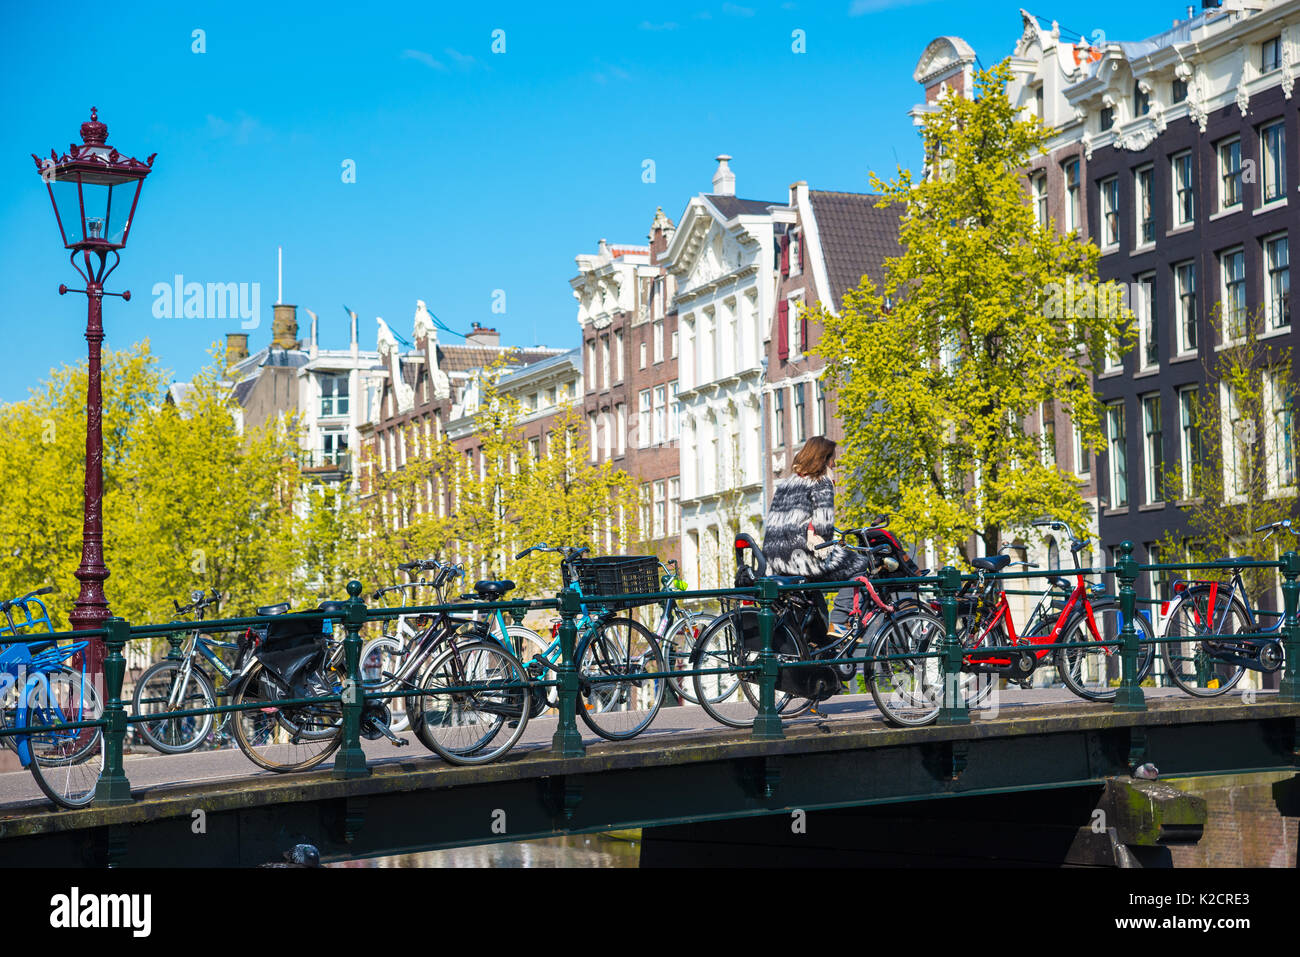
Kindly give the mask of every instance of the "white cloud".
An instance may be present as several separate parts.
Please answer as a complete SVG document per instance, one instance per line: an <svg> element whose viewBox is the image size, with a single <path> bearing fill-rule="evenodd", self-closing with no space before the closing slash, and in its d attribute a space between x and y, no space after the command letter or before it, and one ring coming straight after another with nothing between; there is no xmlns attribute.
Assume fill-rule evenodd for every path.
<svg viewBox="0 0 1300 957"><path fill-rule="evenodd" d="M933 2L933 0L852 0L848 13L849 17L857 17L871 13L906 7L917 6Z"/></svg>
<svg viewBox="0 0 1300 957"><path fill-rule="evenodd" d="M639 25L639 29L647 31L668 31L675 30L679 27L676 22L652 23L649 21L642 21Z"/></svg>
<svg viewBox="0 0 1300 957"><path fill-rule="evenodd" d="M422 63L431 68L442 71L446 71L447 67L427 52L418 50L408 49L402 52L401 59L412 59Z"/></svg>

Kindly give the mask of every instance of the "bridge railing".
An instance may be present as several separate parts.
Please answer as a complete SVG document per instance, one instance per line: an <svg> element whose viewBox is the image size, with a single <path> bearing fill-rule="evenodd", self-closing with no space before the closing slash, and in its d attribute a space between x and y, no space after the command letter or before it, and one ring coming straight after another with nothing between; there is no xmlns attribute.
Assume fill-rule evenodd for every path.
<svg viewBox="0 0 1300 957"><path fill-rule="evenodd" d="M133 800L122 760L129 726L160 719L157 713L129 713L122 699L127 644L186 631L213 634L256 628L291 620L332 621L342 626L343 681L337 693L276 701L277 705L337 704L342 715L341 742L333 769L334 776L348 778L371 774L361 743L361 723L367 700L460 693L462 688L368 690L361 669L362 631L367 624L409 617L449 615L461 620L499 610L520 622L527 611L550 610L558 614L559 659L552 677L529 676L517 686L533 689L557 688L557 727L551 743L553 753L569 758L586 753L577 722L582 683L574 658L579 628L591 626L585 609L607 603L629 606L722 599L725 604L742 603L756 610L759 653L741 663L711 667L674 668L619 676L625 682L719 674L747 675L759 686L752 736L764 741L783 737L782 721L776 705L778 679L784 672L809 667L852 665L864 667L895 660L936 659L943 681L938 724L968 724L971 713L958 685L965 655L970 654L957 627L964 586L974 582L1014 582L1061 577L1113 575L1123 625L1119 634L1100 642L1116 649L1120 665L1112 708L1122 711L1144 711L1147 702L1139 679L1140 637L1134 625L1139 601L1136 585L1141 572L1207 571L1221 575L1238 568L1277 569L1282 576L1283 620L1277 634L1285 649L1285 668L1278 692L1279 700L1300 702L1300 615L1300 555L1289 551L1278 561L1139 564L1132 556L1132 543L1124 542L1116 564L1081 570L1067 569L965 574L950 565L925 577L887 579L892 593L915 594L942 618L944 635L936 648L899 654L849 654L812 661L782 661L773 644L778 616L789 592L830 592L860 587L858 582L783 583L760 578L753 586L584 597L568 587L553 598L486 602L472 601L394 608L366 607L360 582L349 582L347 600L335 608L280 615L132 626L121 618L110 619L103 630L0 639L0 645L103 638L106 646L102 716L62 727L101 727L106 740L104 767L95 801L117 804ZM264 701L238 706L227 701L214 706L165 712L167 719L229 714L267 706ZM1033 643L1036 651L1098 646L1098 641ZM1023 645L980 646L980 654L1023 652ZM0 738L37 731L0 721ZM1149 639L1154 646L1188 640L1186 635ZM466 689L483 689L486 685L470 683ZM1195 640L1216 636L1198 633Z"/></svg>

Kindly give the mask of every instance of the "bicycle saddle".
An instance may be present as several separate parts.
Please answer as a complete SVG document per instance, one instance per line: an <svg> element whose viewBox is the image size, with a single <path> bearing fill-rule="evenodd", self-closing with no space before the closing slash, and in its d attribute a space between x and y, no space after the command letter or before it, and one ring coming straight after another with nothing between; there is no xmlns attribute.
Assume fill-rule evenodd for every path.
<svg viewBox="0 0 1300 957"><path fill-rule="evenodd" d="M973 559L971 564L977 569L989 572L998 572L1007 566L1011 560L1010 556L1005 554L977 558Z"/></svg>
<svg viewBox="0 0 1300 957"><path fill-rule="evenodd" d="M284 614L288 612L291 605L287 602L282 602L273 605L257 607L256 612L256 616L271 616Z"/></svg>
<svg viewBox="0 0 1300 957"><path fill-rule="evenodd" d="M499 580L497 581L477 581L474 586L475 591L480 598L486 600L493 600L498 599L516 587L514 582L509 580Z"/></svg>
<svg viewBox="0 0 1300 957"><path fill-rule="evenodd" d="M347 605L346 601L336 600L323 600L318 605L318 610L329 612L342 611L346 609Z"/></svg>

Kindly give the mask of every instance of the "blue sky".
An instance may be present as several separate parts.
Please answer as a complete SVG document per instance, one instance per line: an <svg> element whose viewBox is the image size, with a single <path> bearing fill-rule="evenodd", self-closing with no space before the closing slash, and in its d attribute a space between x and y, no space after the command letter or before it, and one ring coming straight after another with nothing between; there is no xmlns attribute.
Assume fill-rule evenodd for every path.
<svg viewBox="0 0 1300 957"><path fill-rule="evenodd" d="M494 324L508 343L576 345L575 304L568 283L577 253L594 251L598 241L643 243L657 204L677 221L690 195L709 188L716 153L730 153L739 196L783 201L794 179L822 189L867 190L868 173L916 163L919 141L905 112L921 97L910 73L927 42L941 33L964 36L987 66L1009 53L1021 29L1017 3L875 0L536 5L485 1L477 4L374 3L21 4L7 8L0 50L11 90L0 131L0 286L6 295L0 326L9 356L0 401L21 400L53 367L84 357L84 297L56 295L58 284L77 280L60 245L49 201L29 154L65 149L94 104L120 151L141 157L158 152L123 260L108 289L133 291L133 301L105 300L105 323L112 348L149 337L167 369L187 378L238 320L154 317L152 287L181 273L187 282L260 283L261 325L250 332L255 349L269 340L278 244L284 248L284 300L299 305L300 334L307 335L305 306L320 314L323 346L347 345L346 303L360 314L362 348L373 348L377 314L408 338L416 298L455 329ZM1033 11L1075 33L1133 40L1167 29L1187 4L1059 1ZM791 51L795 29L805 31L806 53ZM492 312L495 290L505 291L505 314ZM504 30L505 53L491 51L495 30ZM355 162L355 183L341 181L347 160ZM654 161L655 182L642 182L646 159ZM194 30L202 30L206 52L194 53Z"/></svg>

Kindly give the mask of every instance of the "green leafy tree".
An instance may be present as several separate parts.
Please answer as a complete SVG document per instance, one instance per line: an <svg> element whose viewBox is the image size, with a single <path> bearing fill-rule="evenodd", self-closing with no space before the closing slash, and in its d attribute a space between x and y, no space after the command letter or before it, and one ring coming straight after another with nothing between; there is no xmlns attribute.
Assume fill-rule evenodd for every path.
<svg viewBox="0 0 1300 957"><path fill-rule="evenodd" d="M925 117L923 135L928 174L918 178L901 168L892 182L870 177L881 203L901 209L901 256L887 260L882 289L865 276L835 316L820 307L812 318L826 329L816 350L825 358L847 436L839 460L848 519L861 520L883 511L892 515L895 528L916 540L932 539L949 555L994 552L1006 533L1022 532L1033 517L1049 512L1078 526L1086 524L1087 507L1077 482L1045 456L1033 427L1048 401L1069 412L1089 449L1102 446L1099 409L1091 384L1091 361L1128 345L1132 317L1114 284L1097 284L1098 249L1076 236L1038 225L1025 195L1024 167L1046 144L1047 133L1040 123L1021 120L1004 90L1011 74L1007 62L975 73L975 98L945 95Z"/></svg>
<svg viewBox="0 0 1300 957"><path fill-rule="evenodd" d="M1192 429L1188 461L1178 460L1165 472L1163 498L1179 501L1187 520L1185 529L1167 531L1159 543L1165 561L1207 561L1246 553L1263 560L1272 558L1274 544L1284 551L1296 544L1285 532L1266 543L1256 528L1287 518L1300 521L1297 494L1297 434L1292 347L1258 338L1259 316L1242 324L1241 337L1219 350L1206 352L1202 360L1205 383L1187 396ZM1249 569L1242 571L1250 594L1259 594L1276 573L1267 569ZM1211 328L1222 328L1220 307Z"/></svg>

